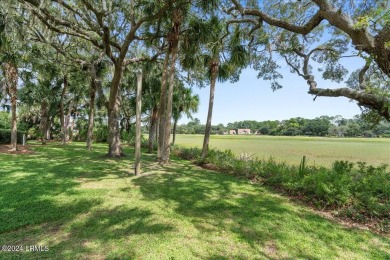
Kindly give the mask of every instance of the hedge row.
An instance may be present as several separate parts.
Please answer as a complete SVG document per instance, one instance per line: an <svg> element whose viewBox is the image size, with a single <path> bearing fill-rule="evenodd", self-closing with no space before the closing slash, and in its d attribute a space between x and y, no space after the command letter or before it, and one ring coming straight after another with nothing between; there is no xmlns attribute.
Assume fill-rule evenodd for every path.
<svg viewBox="0 0 390 260"><path fill-rule="evenodd" d="M0 129L0 144L10 144L11 142L11 130L9 129ZM18 131L17 134L17 142L20 144L22 144L23 140L23 136L24 132Z"/></svg>
<svg viewBox="0 0 390 260"><path fill-rule="evenodd" d="M336 161L330 169L316 166L308 166L306 157L303 158L299 167L276 162L272 159L266 160L259 160L246 156L236 157L230 150L222 151L211 149L205 161L201 161L201 149L195 148L173 147L173 153L180 158L194 161L198 164L205 165L219 171L254 179L268 185L284 191L317 207L333 210L336 215L349 218L358 222L369 223L376 223L378 229L385 232L390 231L389 213L390 209L390 172L386 170L388 165L383 165L375 167L362 162L356 164L345 161Z"/></svg>

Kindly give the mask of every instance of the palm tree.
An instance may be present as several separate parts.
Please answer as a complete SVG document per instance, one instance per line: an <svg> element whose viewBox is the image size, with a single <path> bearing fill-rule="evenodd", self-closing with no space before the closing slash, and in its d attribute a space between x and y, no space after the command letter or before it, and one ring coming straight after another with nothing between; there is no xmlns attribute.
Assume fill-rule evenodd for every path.
<svg viewBox="0 0 390 260"><path fill-rule="evenodd" d="M208 21L196 20L192 21L191 28L188 32L184 46L185 58L183 59L184 67L188 69L194 68L198 70L200 66L195 63L201 64L207 71L207 79L210 84L210 92L208 112L202 152L202 160L206 158L208 152L214 101L215 89L217 79L222 82L231 79L237 79L240 71L248 64L248 55L246 50L241 44L241 35L238 27L236 27L233 33L224 30L226 23L214 14ZM198 53L198 55L193 55L193 53Z"/></svg>
<svg viewBox="0 0 390 260"><path fill-rule="evenodd" d="M177 124L183 113L189 118L192 119L191 113L195 113L198 111L199 103L199 96L192 93L192 88L185 88L183 82L177 82L176 93L174 93L173 101L173 112L172 116L174 120L172 145L175 145Z"/></svg>
<svg viewBox="0 0 390 260"><path fill-rule="evenodd" d="M179 57L179 51L182 47L178 48L181 43L181 33L188 30L181 28L188 25L188 20L194 12L190 12L193 7L196 13L205 12L216 9L220 1L218 0L209 0L207 1L179 1L173 4L172 3L173 10L171 16L170 27L166 37L168 44L168 48L164 64L161 93L159 114L160 118L159 125L159 137L157 159L162 164L169 163L170 147L171 121L172 113L173 93L175 82L175 68L176 62Z"/></svg>
<svg viewBox="0 0 390 260"><path fill-rule="evenodd" d="M17 108L17 87L19 75L18 74L18 64L20 60L22 49L23 51L22 29L19 22L17 21L18 17L15 6L13 6L14 2L4 3L0 12L0 62L3 73L6 93L9 97L11 102L11 151L17 151L17 116L16 112Z"/></svg>

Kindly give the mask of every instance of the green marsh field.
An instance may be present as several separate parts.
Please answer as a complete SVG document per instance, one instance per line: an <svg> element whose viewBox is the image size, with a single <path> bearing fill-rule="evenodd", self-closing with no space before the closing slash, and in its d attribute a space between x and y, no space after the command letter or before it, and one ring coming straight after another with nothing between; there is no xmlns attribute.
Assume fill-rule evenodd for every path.
<svg viewBox="0 0 390 260"><path fill-rule="evenodd" d="M318 137L291 137L281 136L229 135L212 135L210 139L210 148L215 148L221 150L230 149L238 156L242 153L251 154L259 159L268 159L272 156L275 161L298 165L303 156L307 156L309 165L319 165L329 167L335 160L347 160L351 162L355 162L364 161L371 165L390 164L390 139L384 138L340 138ZM203 143L203 135L176 135L176 144L188 147L201 147Z"/></svg>

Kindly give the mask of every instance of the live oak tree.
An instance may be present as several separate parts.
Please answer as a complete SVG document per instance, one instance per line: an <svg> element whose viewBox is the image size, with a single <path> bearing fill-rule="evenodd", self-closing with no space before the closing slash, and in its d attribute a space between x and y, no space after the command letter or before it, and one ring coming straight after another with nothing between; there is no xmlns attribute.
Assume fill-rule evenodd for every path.
<svg viewBox="0 0 390 260"><path fill-rule="evenodd" d="M104 52L93 47L92 43L83 41L76 37L66 35L65 37L59 36L54 32L45 29L45 27L34 24L27 20L29 25L30 38L32 41L40 43L44 46L49 47L56 51L57 55L61 55L62 66L75 68L84 72L84 76L88 79L89 83L88 93L89 99L86 105L88 106L88 122L86 142L86 149L91 151L92 147L94 122L96 97L98 92L102 90L102 78L108 74L110 65L108 61L104 59ZM63 136L62 141L66 144L66 138L67 126L64 119L63 106L60 114ZM66 88L64 83L63 94L65 94ZM100 97L105 99L105 94ZM104 104L108 101L104 100Z"/></svg>
<svg viewBox="0 0 390 260"><path fill-rule="evenodd" d="M231 22L243 23L249 26L248 34L253 37L247 42L252 48L254 67L259 70L259 77L272 80L274 89L281 87L276 80L281 77L277 70L279 65L275 61L275 57L282 57L290 67L292 71L306 80L309 86L309 94L326 97L346 97L355 101L368 112L373 112L390 121L390 113L390 5L389 1L358 1L340 0L334 1L324 0L256 1L250 1L244 2L236 0L231 0L231 6L225 10L232 17ZM345 87L335 88L322 88L317 85L313 73L314 68L323 65L322 72L323 78L338 82L342 81L347 74L347 70L339 63L342 58L359 57L366 63L361 69L351 75Z"/></svg>
<svg viewBox="0 0 390 260"><path fill-rule="evenodd" d="M61 35L70 35L92 43L95 48L103 51L113 64L113 74L110 89L110 94L108 102L109 145L108 156L113 157L118 157L122 154L118 120L120 104L118 100L119 89L123 73L124 66L135 61L139 61L143 57L132 57L128 50L133 46L138 44L142 40L141 29L146 23L154 20L164 15L174 1L115 1L117 2L107 1L97 2L93 3L87 0L71 1L56 1L20 0L30 11L35 17L49 29Z"/></svg>

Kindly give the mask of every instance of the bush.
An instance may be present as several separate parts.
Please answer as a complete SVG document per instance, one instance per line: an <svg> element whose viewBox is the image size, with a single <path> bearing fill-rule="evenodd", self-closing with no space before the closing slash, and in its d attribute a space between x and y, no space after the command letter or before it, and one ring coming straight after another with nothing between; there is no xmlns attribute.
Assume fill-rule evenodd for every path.
<svg viewBox="0 0 390 260"><path fill-rule="evenodd" d="M106 125L98 125L100 126L95 126L94 129L93 134L95 142L102 143L106 143L108 139L108 126Z"/></svg>
<svg viewBox="0 0 390 260"><path fill-rule="evenodd" d="M40 134L38 129L36 128L38 127L33 127L29 129L28 128L27 135L28 139L33 140L34 140L38 138Z"/></svg>
<svg viewBox="0 0 390 260"><path fill-rule="evenodd" d="M11 126L11 120L10 113L1 111L0 114L0 129L9 129Z"/></svg>
<svg viewBox="0 0 390 260"><path fill-rule="evenodd" d="M11 130L7 129L0 129L0 144L10 144L11 142ZM23 140L23 136L24 132L18 131L17 132L17 143L22 144Z"/></svg>
<svg viewBox="0 0 390 260"><path fill-rule="evenodd" d="M356 168L354 164L347 161L338 161L334 162L332 168L328 169L323 167L308 167L306 157L303 158L299 167L294 166L290 166L285 163L277 163L272 157L268 160L258 160L245 156L235 157L231 150L222 151L210 149L207 157L204 161L200 161L201 155L201 149L197 148L186 148L175 146L173 149L173 154L184 159L191 160L201 164L212 165L214 169L228 173L253 179L261 180L262 182L271 186L281 188L291 194L299 194L299 197L311 202L313 204L331 209L337 209L340 214L356 220L362 221L374 219L378 220L382 230L388 229L388 212L390 212L390 172L386 171L387 165L377 166L379 167L369 166L364 163L358 163Z"/></svg>
<svg viewBox="0 0 390 260"><path fill-rule="evenodd" d="M74 140L77 141L86 141L87 137L88 127L88 121L87 119L83 117L79 117L77 121L77 124L78 134L74 136Z"/></svg>

